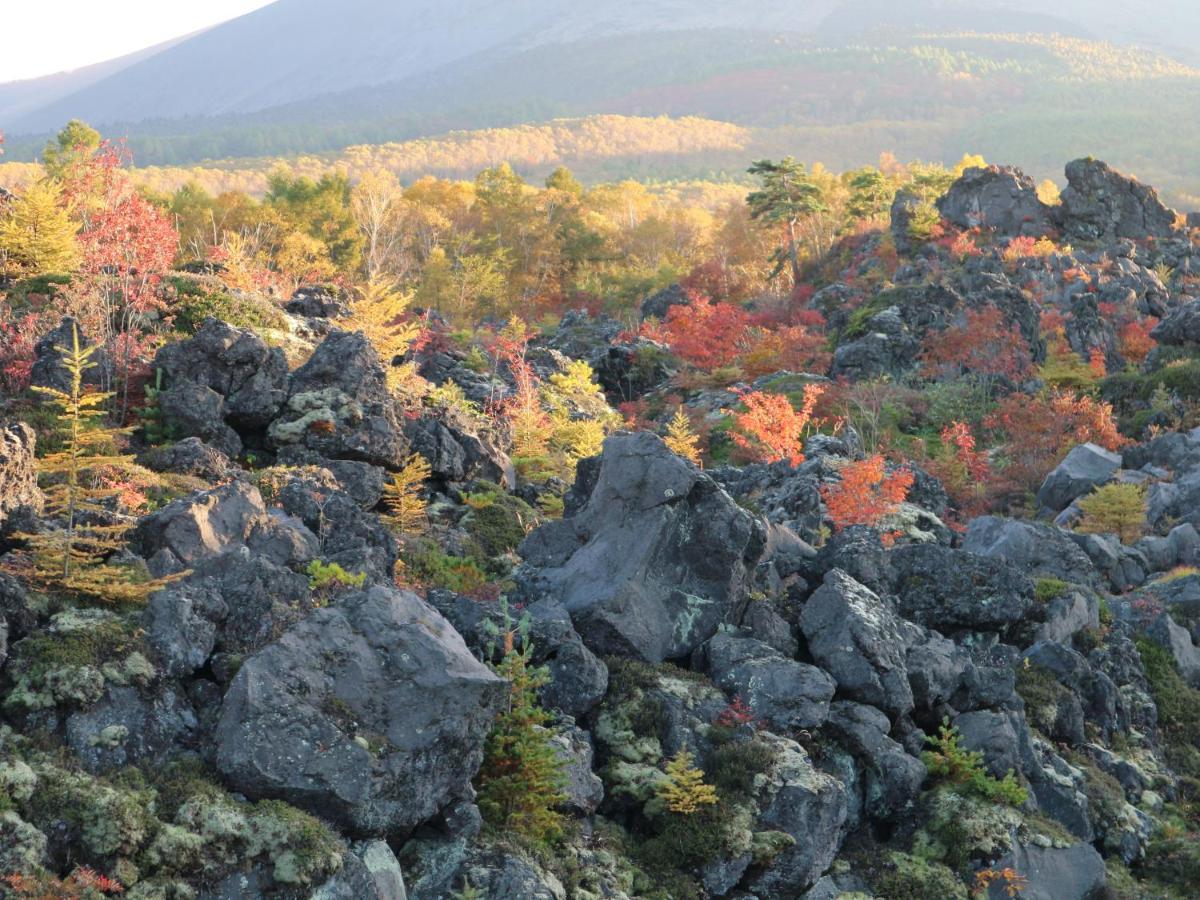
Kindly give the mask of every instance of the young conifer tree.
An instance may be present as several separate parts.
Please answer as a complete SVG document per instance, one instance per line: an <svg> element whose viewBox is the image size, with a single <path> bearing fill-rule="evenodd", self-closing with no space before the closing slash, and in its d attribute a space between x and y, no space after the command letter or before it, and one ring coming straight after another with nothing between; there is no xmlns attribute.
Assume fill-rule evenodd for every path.
<svg viewBox="0 0 1200 900"><path fill-rule="evenodd" d="M700 464L701 459L698 447L699 438L691 427L691 422L681 406L676 411L669 423L664 441L666 445L672 452L696 465Z"/></svg>
<svg viewBox="0 0 1200 900"><path fill-rule="evenodd" d="M97 347L81 348L77 329L72 325L72 345L61 361L71 378L69 391L34 386L57 409L62 447L38 460L39 480L46 498L46 517L53 525L37 533L20 535L31 551L35 579L51 588L73 592L89 598L114 603L142 601L163 582L132 579L130 569L106 564L106 559L122 545L125 534L134 526L129 521L114 521L113 513L130 475L149 475L133 462L133 457L116 453L118 438L130 430L106 426L104 407L113 394L85 392L83 385L84 374L96 365L90 360Z"/></svg>
<svg viewBox="0 0 1200 900"><path fill-rule="evenodd" d="M523 640L526 627L506 628L502 636L504 656L494 670L511 684L508 707L499 714L485 743L485 757L477 779L479 806L486 820L493 826L521 836L537 844L552 843L562 836L563 820L557 809L565 800L563 763L551 741L553 732L547 727L553 718L538 703L537 691L550 679L547 670L532 663L532 647ZM517 639L522 638L523 647L518 648Z"/></svg>
<svg viewBox="0 0 1200 900"><path fill-rule="evenodd" d="M388 375L389 386L396 387L404 380L404 373L392 364L395 359L408 351L410 345L420 332L420 321L409 318L408 309L413 296L397 289L393 282L377 279L369 282L361 291L351 310L351 318L354 326L362 331L375 349Z"/></svg>
<svg viewBox="0 0 1200 900"><path fill-rule="evenodd" d="M385 521L401 534L424 534L428 529L427 502L421 494L425 483L432 475L430 463L419 453L412 453L399 472L394 475L392 481L384 486L383 502L388 511Z"/></svg>

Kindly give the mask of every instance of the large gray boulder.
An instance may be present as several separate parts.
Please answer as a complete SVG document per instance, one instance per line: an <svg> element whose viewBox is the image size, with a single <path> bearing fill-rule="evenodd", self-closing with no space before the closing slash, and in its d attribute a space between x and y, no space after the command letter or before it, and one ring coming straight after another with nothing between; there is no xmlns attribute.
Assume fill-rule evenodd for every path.
<svg viewBox="0 0 1200 900"><path fill-rule="evenodd" d="M1067 508L1072 502L1113 479L1122 466L1122 455L1090 442L1075 446L1059 465L1048 474L1037 494L1038 503L1056 514Z"/></svg>
<svg viewBox="0 0 1200 900"><path fill-rule="evenodd" d="M925 626L947 632L957 629L980 630L1003 630L1023 622L1033 606L1034 583L1021 569L1000 558L981 556L936 545L920 544L899 547L890 554L892 587L898 598L900 611L906 618Z"/></svg>
<svg viewBox="0 0 1200 900"><path fill-rule="evenodd" d="M351 459L397 469L406 457L408 446L387 381L386 372L371 344L361 332L333 331L319 346L307 362L292 374L286 401L280 414L268 428L268 438L277 449L297 445L331 459Z"/></svg>
<svg viewBox="0 0 1200 900"><path fill-rule="evenodd" d="M1024 900L1090 900L1102 896L1107 883L1107 874L1104 860L1094 847L1084 842L1065 848L1047 848L1032 844L1019 844L1007 855L992 865L997 870L1012 868L1027 881L1021 885L1020 896ZM1004 900L1007 896L1004 882L994 882L989 889L988 900Z"/></svg>
<svg viewBox="0 0 1200 900"><path fill-rule="evenodd" d="M1195 644L1189 631L1176 623L1169 613L1164 612L1156 618L1147 631L1147 636L1169 652L1183 678L1194 687L1200 687L1200 649Z"/></svg>
<svg viewBox="0 0 1200 900"><path fill-rule="evenodd" d="M826 576L824 583L806 603L800 618L800 626L813 659L833 677L842 696L877 707L896 719L911 711L915 705L905 662L905 641L901 621L878 596L836 568Z"/></svg>
<svg viewBox="0 0 1200 900"><path fill-rule="evenodd" d="M1101 161L1086 157L1069 163L1066 168L1068 185L1061 193L1061 213L1066 235L1069 239L1088 241L1113 241L1120 238L1142 240L1152 237L1168 237L1173 233L1177 214L1162 203L1155 189L1117 172Z"/></svg>
<svg viewBox="0 0 1200 900"><path fill-rule="evenodd" d="M384 841L374 840L354 844L343 857L342 868L331 878L313 892L309 900L407 900L407 894L401 868L392 851Z"/></svg>
<svg viewBox="0 0 1200 900"><path fill-rule="evenodd" d="M1039 199L1036 185L1033 179L1014 167L994 166L968 168L936 204L943 218L962 228L987 228L1007 236L1044 236L1053 229L1051 209Z"/></svg>
<svg viewBox="0 0 1200 900"><path fill-rule="evenodd" d="M1151 331L1151 337L1160 344L1181 347L1200 347L1200 300L1183 304L1172 311Z"/></svg>
<svg viewBox="0 0 1200 900"><path fill-rule="evenodd" d="M0 535L13 530L31 528L35 517L42 513L44 499L38 487L35 452L36 436L33 430L23 422L0 425Z"/></svg>
<svg viewBox="0 0 1200 900"><path fill-rule="evenodd" d="M601 456L581 462L563 520L539 528L524 541L519 551L525 561L518 574L520 593L529 600L553 598L567 609L584 643L596 653L631 656L654 662L687 656L716 632L719 625L738 621L746 603L751 575L765 548L765 528L698 469L669 451L657 436L646 432L608 437Z"/></svg>
<svg viewBox="0 0 1200 900"><path fill-rule="evenodd" d="M199 437L232 457L243 448L239 432L262 431L275 417L287 395L288 365L282 349L268 347L261 337L250 329L240 329L211 317L206 319L192 338L164 346L157 354L153 366L161 373L163 388L158 400L164 420L184 437Z"/></svg>
<svg viewBox="0 0 1200 900"><path fill-rule="evenodd" d="M973 519L963 540L962 549L982 556L1002 558L1032 577L1054 577L1076 584L1097 588L1105 586L1093 563L1086 554L1064 530L1046 525L991 516Z"/></svg>
<svg viewBox="0 0 1200 900"><path fill-rule="evenodd" d="M322 551L317 537L300 521L277 510L268 511L258 489L242 481L233 482L178 499L140 521L133 534L131 546L149 561L151 571L156 574L177 573L200 561L240 548L266 556L279 565L292 565L314 559Z"/></svg>
<svg viewBox="0 0 1200 900"><path fill-rule="evenodd" d="M467 790L482 760L484 738L508 691L506 683L469 653L462 639L438 613L413 594L379 586L342 599L336 606L318 610L243 664L226 695L215 737L217 767L235 788L251 797L278 797L336 821L357 833L383 835L407 832Z"/></svg>
<svg viewBox="0 0 1200 900"><path fill-rule="evenodd" d="M724 691L744 699L756 717L783 734L798 729L815 729L825 722L836 687L832 678L819 668L788 658L770 646L750 637L723 630L715 636L699 650L701 666Z"/></svg>

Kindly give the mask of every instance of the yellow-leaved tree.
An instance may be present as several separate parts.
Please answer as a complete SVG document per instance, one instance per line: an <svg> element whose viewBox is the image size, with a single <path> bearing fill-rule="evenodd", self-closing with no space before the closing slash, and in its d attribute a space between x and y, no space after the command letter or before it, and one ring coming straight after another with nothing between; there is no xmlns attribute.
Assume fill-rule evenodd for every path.
<svg viewBox="0 0 1200 900"><path fill-rule="evenodd" d="M697 812L703 807L718 803L718 796L715 788L704 782L704 773L694 765L691 753L685 750L681 750L668 764L666 770L666 778L660 781L656 788L656 794L671 812L689 816Z"/></svg>
<svg viewBox="0 0 1200 900"><path fill-rule="evenodd" d="M425 482L431 475L431 465L419 452L409 456L401 470L393 476L392 481L384 486L383 502L388 511L384 520L402 535L422 534L428 531L427 502L421 494Z"/></svg>
<svg viewBox="0 0 1200 900"><path fill-rule="evenodd" d="M667 447L674 453L696 465L700 465L701 458L698 446L699 438L692 428L690 420L681 406L676 411L669 423L664 441Z"/></svg>
<svg viewBox="0 0 1200 900"><path fill-rule="evenodd" d="M96 364L90 360L97 347L81 348L77 329L72 325L72 343L60 362L71 377L69 391L43 387L34 387L56 409L62 447L38 460L39 480L46 499L47 528L35 533L20 534L32 554L33 579L50 589L69 591L90 599L113 603L140 602L163 584L130 567L113 565L107 561L120 547L133 522L121 514L123 504L138 483L152 482L154 475L135 464L132 457L116 451L119 438L130 430L106 426L104 406L113 394L84 392L83 375Z"/></svg>
<svg viewBox="0 0 1200 900"><path fill-rule="evenodd" d="M395 359L405 354L422 329L420 321L409 317L408 311L413 295L399 291L393 282L376 278L362 288L351 309L351 325L365 335L376 351L387 372L389 387L396 388L404 381L407 373L404 368L393 365Z"/></svg>
<svg viewBox="0 0 1200 900"><path fill-rule="evenodd" d="M13 201L0 222L0 262L8 275L26 276L54 272L69 272L78 264L79 255L76 239L77 225L72 220L62 198L62 190L55 181L42 180L34 183Z"/></svg>

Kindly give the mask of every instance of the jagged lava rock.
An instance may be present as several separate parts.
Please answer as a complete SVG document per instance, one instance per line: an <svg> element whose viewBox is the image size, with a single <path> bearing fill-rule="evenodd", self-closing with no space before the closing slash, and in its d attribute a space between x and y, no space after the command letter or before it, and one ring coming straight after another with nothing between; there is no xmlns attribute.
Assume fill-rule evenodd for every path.
<svg viewBox="0 0 1200 900"><path fill-rule="evenodd" d="M737 621L745 605L750 577L765 548L765 526L740 507L706 475L668 450L658 436L646 432L609 436L600 456L582 462L563 520L538 528L519 547L525 561L518 574L520 594L529 599L554 598L566 608L585 643L597 653L631 656L654 662L687 656L723 624Z"/></svg>
<svg viewBox="0 0 1200 900"><path fill-rule="evenodd" d="M35 454L36 436L33 430L22 421L0 426L0 535L18 528L29 528L32 524L32 519L42 512L44 499L38 487Z"/></svg>
<svg viewBox="0 0 1200 900"><path fill-rule="evenodd" d="M967 168L945 195L937 201L937 206L943 217L962 228L988 228L1008 236L1044 236L1053 229L1050 208L1039 199L1035 182L1016 167L994 166Z"/></svg>
<svg viewBox="0 0 1200 900"><path fill-rule="evenodd" d="M1076 499L1111 480L1121 468L1122 456L1092 443L1084 443L1073 448L1059 465L1047 475L1037 495L1038 503L1055 513L1061 512Z"/></svg>
<svg viewBox="0 0 1200 900"><path fill-rule="evenodd" d="M1068 186L1061 192L1061 212L1067 238L1086 241L1111 241L1121 238L1140 240L1152 237L1169 237L1175 229L1176 213L1162 203L1155 189L1117 172L1103 162L1092 158L1074 160L1065 167Z"/></svg>
<svg viewBox="0 0 1200 900"><path fill-rule="evenodd" d="M318 610L243 664L227 693L215 735L217 767L236 788L251 797L278 797L333 819L360 834L383 835L404 832L433 816L442 806L466 791L482 760L484 737L508 691L506 683L470 654L458 633L433 609L413 594L379 586L342 598L336 606Z"/></svg>
<svg viewBox="0 0 1200 900"><path fill-rule="evenodd" d="M408 447L387 381L385 369L367 338L360 332L333 331L317 348L308 361L291 375L287 399L282 411L268 429L268 438L278 448L299 445L328 458L357 460L395 469L402 464Z"/></svg>

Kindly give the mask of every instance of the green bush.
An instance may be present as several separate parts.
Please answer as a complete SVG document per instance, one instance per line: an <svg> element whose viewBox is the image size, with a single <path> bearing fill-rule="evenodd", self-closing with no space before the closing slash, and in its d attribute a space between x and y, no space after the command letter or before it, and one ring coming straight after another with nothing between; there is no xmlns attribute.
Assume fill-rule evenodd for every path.
<svg viewBox="0 0 1200 900"><path fill-rule="evenodd" d="M176 276L168 280L176 292L176 298L171 307L177 329L188 334L193 334L208 316L215 317L235 327L257 330L277 330L286 328L286 320L281 310L267 298L250 294L233 294L218 290L210 290L193 279Z"/></svg>
<svg viewBox="0 0 1200 900"><path fill-rule="evenodd" d="M936 735L926 737L931 749L922 753L922 760L925 764L931 779L943 781L989 801L1019 807L1027 801L1028 793L1011 770L1001 780L991 776L984 767L982 753L968 750L961 746L957 729L950 727L948 720L944 720Z"/></svg>

